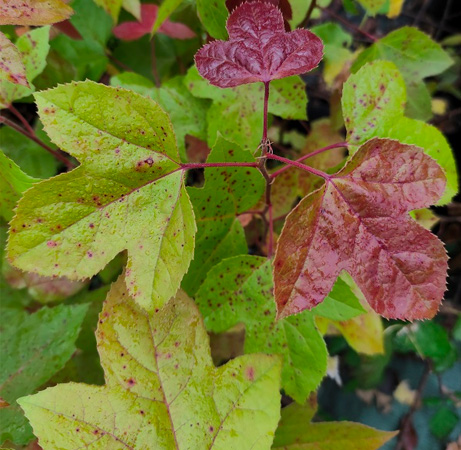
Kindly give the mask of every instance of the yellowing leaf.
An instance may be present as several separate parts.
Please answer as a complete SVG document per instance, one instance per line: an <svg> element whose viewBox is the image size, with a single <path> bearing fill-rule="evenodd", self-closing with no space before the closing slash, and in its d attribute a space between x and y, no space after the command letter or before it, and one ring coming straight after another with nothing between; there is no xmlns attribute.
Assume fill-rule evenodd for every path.
<svg viewBox="0 0 461 450"><path fill-rule="evenodd" d="M394 18L399 16L401 12L403 6L404 0L390 0L389 9L387 16L390 18Z"/></svg>
<svg viewBox="0 0 461 450"><path fill-rule="evenodd" d="M207 449L269 449L279 417L280 397L279 390L280 362L277 357L265 355L251 355L239 357L218 368L213 366L206 332L200 315L192 300L182 293L157 313L147 314L128 297L124 281L120 279L111 289L100 317L97 334L99 350L106 380L105 387L71 383L50 388L35 395L19 399L20 406L24 409L42 448L65 449L89 447L96 449Z"/></svg>
<svg viewBox="0 0 461 450"><path fill-rule="evenodd" d="M0 81L5 80L9 81L15 84L19 84L28 87L29 85L27 79L24 65L22 61L20 52L18 50L14 45L4 34L0 32Z"/></svg>
<svg viewBox="0 0 461 450"><path fill-rule="evenodd" d="M73 13L72 8L60 0L1 0L0 5L0 25L29 25L36 26L52 24L69 18Z"/></svg>
<svg viewBox="0 0 461 450"><path fill-rule="evenodd" d="M39 112L46 131L57 145L81 161L82 165L70 172L39 183L22 198L10 227L9 254L11 263L20 269L46 276L65 276L73 280L91 277L100 271L121 251L128 250L127 275L126 279L129 291L140 305L150 310L160 307L175 294L192 258L194 246L195 220L180 168L174 134L167 114L152 100L119 88L111 88L91 82L83 82L60 86L36 95Z"/></svg>

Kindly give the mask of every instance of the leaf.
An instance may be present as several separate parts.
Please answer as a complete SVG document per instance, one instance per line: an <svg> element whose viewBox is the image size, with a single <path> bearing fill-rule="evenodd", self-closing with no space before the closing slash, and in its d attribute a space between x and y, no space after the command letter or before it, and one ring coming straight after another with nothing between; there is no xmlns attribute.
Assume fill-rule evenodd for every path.
<svg viewBox="0 0 461 450"><path fill-rule="evenodd" d="M180 76L175 77L163 83L161 87L157 88L151 81L135 73L127 72L123 73L111 78L111 86L120 86L150 97L156 101L163 108L168 111L175 133L180 156L182 160L186 160L185 139L187 135L191 135L201 139L206 139L206 120L207 102L192 95L186 87L184 83L184 77Z"/></svg>
<svg viewBox="0 0 461 450"><path fill-rule="evenodd" d="M401 12L403 6L404 0L390 0L389 10L387 14L387 17L391 18L395 18L399 16Z"/></svg>
<svg viewBox="0 0 461 450"><path fill-rule="evenodd" d="M46 59L49 49L49 33L50 27L41 27L33 30L19 37L16 42L16 46L20 53L22 62L24 64L26 76L30 86L19 85L5 79L0 79L0 108L7 108L13 101L18 100L31 94L34 90L32 82L43 70L46 65Z"/></svg>
<svg viewBox="0 0 461 450"><path fill-rule="evenodd" d="M0 147L2 152L16 164L20 165L20 169L30 175L36 178L47 178L56 174L58 164L56 159L49 153L37 144L15 130L8 127L0 127Z"/></svg>
<svg viewBox="0 0 461 450"><path fill-rule="evenodd" d="M29 25L36 26L52 24L69 18L73 13L72 8L60 0L22 0L18 4L15 0L11 1L6 0L1 2L0 7L0 25Z"/></svg>
<svg viewBox="0 0 461 450"><path fill-rule="evenodd" d="M264 191L264 180L259 171L250 167L221 168L205 168L205 183L203 188L188 187L188 192L193 205L197 223L197 230L195 254L189 270L183 280L182 287L189 295L194 295L206 276L207 272L224 258L249 252L247 246L243 229L236 216L240 213L253 207ZM227 141L219 137L216 143L208 157L207 162L254 162L255 160L249 153L243 150L237 145Z"/></svg>
<svg viewBox="0 0 461 450"><path fill-rule="evenodd" d="M8 222L13 216L13 210L22 193L34 184L38 180L29 176L20 169L11 159L7 158L1 150L0 151L0 216Z"/></svg>
<svg viewBox="0 0 461 450"><path fill-rule="evenodd" d="M308 30L299 29L289 33L285 32L283 19L280 9L269 3L255 2L251 3L247 2L238 7L230 14L226 25L229 35L229 41L214 41L201 48L195 56L196 65L200 74L212 84L222 88L233 87L248 83L261 82L266 83L270 81L308 72L317 66L322 58L323 48L322 41Z"/></svg>
<svg viewBox="0 0 461 450"><path fill-rule="evenodd" d="M303 199L287 218L278 243L274 264L275 295L279 318L310 309L322 301L329 292L341 270L346 270L352 277L373 309L384 317L410 320L434 317L445 290L447 256L443 245L436 237L413 221L406 213L410 210L430 205L438 199L445 187L445 178L440 167L418 148L389 140L373 139L362 146L341 171L328 178L324 186Z"/></svg>
<svg viewBox="0 0 461 450"><path fill-rule="evenodd" d="M0 82L4 80L27 87L29 86L26 76L25 68L21 58L21 54L15 46L4 34L0 32Z"/></svg>
<svg viewBox="0 0 461 450"><path fill-rule="evenodd" d="M140 0L123 0L122 5L124 9L134 16L137 20L141 21L141 5Z"/></svg>
<svg viewBox="0 0 461 450"><path fill-rule="evenodd" d="M11 406L4 408L0 408L0 420L2 427L0 434L0 443L8 440L18 444L27 444L33 437L30 427L16 403L16 399L22 396L30 394L45 383L52 375L62 368L75 350L74 344L87 309L87 305L69 306L61 305L51 309L45 307L30 315L20 310L11 315L14 310L2 308L2 318L9 312L10 320L6 321L2 320L2 334L1 345L2 363L0 367L0 397L6 400Z"/></svg>
<svg viewBox="0 0 461 450"><path fill-rule="evenodd" d="M408 27L402 27L390 33L359 54L351 69L354 74L366 63L377 60L386 60L394 63L402 74L408 91L409 101L407 108L407 114L414 119L429 120L431 115L430 97L423 83L424 78L440 74L453 64L453 60L440 46L428 36L416 28ZM413 105L423 105L424 109L409 108Z"/></svg>
<svg viewBox="0 0 461 450"><path fill-rule="evenodd" d="M208 449L215 448L266 449L270 446L279 416L280 399L279 388L280 363L277 358L264 355L250 355L237 358L218 368L214 367L211 360L208 338L199 314L192 301L182 293L157 313L147 314L129 298L122 278L111 289L100 317L97 335L99 350L107 384L103 387L72 383L55 386L33 396L22 398L20 403L31 423L42 447L68 449L91 445L95 448L144 448L171 449L185 448Z"/></svg>
<svg viewBox="0 0 461 450"><path fill-rule="evenodd" d="M364 143L373 137L378 137L396 139L403 143L415 145L423 148L426 153L437 161L444 170L447 178L447 187L438 204L447 204L457 192L458 184L455 162L450 148L445 138L439 130L433 126L403 116L406 97L404 81L394 65L388 62L380 61L365 65L355 74L350 76L344 85L343 89L342 104L345 123L347 130L347 140L350 144L349 150L355 151L356 146Z"/></svg>
<svg viewBox="0 0 461 450"><path fill-rule="evenodd" d="M225 0L218 0L211 2L208 0L196 0L197 12L200 20L209 34L214 38L223 40L228 38L225 26L228 15L228 11L225 4Z"/></svg>
<svg viewBox="0 0 461 450"><path fill-rule="evenodd" d="M385 443L395 436L398 432L392 432L382 431L357 423L344 421L340 422L331 422L307 423L312 413L308 407L307 415L303 406L294 403L282 409L282 417L276 432L273 449L298 450L373 450L378 449Z"/></svg>
<svg viewBox="0 0 461 450"><path fill-rule="evenodd" d="M264 90L262 85L246 85L224 90L211 85L200 76L194 66L188 72L185 79L186 85L195 97L213 99L212 104L207 113L208 133L208 146L213 147L219 133L226 139L233 141L253 152L259 144L263 126L263 108ZM306 119L306 108L307 100L304 84L300 77L296 76L272 82L268 109L270 113L286 119Z"/></svg>
<svg viewBox="0 0 461 450"><path fill-rule="evenodd" d="M159 6L152 4L143 4L141 7L141 21L125 22L114 28L113 32L116 37L128 41L138 39L144 35L148 34L150 35L157 17ZM192 30L184 24L172 22L166 19L160 27L159 26L158 32L177 39L189 39L196 36Z"/></svg>
<svg viewBox="0 0 461 450"><path fill-rule="evenodd" d="M385 4L387 0L358 0L358 1L369 15L374 16L380 11Z"/></svg>
<svg viewBox="0 0 461 450"><path fill-rule="evenodd" d="M61 148L80 160L81 166L70 172L40 183L26 193L19 203L16 216L11 223L8 251L11 263L20 269L46 276L65 276L73 280L91 277L100 271L121 251L128 250L127 279L130 292L143 307L150 310L162 306L176 291L192 257L194 245L195 223L191 204L185 189L172 127L167 115L151 100L129 91L108 87L87 81L63 86L36 94L36 99L40 117L49 136Z"/></svg>
<svg viewBox="0 0 461 450"><path fill-rule="evenodd" d="M119 14L123 3L123 0L93 0L97 5L103 8L106 12L110 14L114 23L117 23Z"/></svg>
<svg viewBox="0 0 461 450"><path fill-rule="evenodd" d="M159 7L155 21L152 27L151 33L153 34L159 30L162 25L176 10L183 2L185 0L164 0Z"/></svg>
<svg viewBox="0 0 461 450"><path fill-rule="evenodd" d="M240 323L245 324L245 353L259 352L282 355L284 359L282 370L282 389L299 403L304 403L309 393L316 389L326 373L327 367L327 352L325 344L315 325L313 312L306 311L299 315L275 321L276 311L272 290L271 263L265 258L245 255L226 259L211 269L196 295L196 302L204 318L205 325L210 332L219 333L226 331ZM324 313L331 317L353 317L363 311L347 285L339 280L325 302ZM355 306L348 306L348 301ZM359 310L351 311L358 306Z"/></svg>

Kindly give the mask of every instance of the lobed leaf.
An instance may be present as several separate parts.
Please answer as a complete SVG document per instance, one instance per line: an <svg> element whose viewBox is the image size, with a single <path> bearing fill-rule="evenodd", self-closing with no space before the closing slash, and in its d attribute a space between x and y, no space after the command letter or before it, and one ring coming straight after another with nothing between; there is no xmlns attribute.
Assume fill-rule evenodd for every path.
<svg viewBox="0 0 461 450"><path fill-rule="evenodd" d="M396 139L403 143L415 145L423 148L426 153L437 161L444 170L447 178L447 187L438 204L446 204L457 193L458 181L456 166L452 152L445 138L439 130L433 126L420 121L404 117L404 108L406 96L404 80L395 66L389 62L379 61L365 65L355 74L350 76L343 87L342 104L344 119L347 131L347 140L350 144L349 149L355 151L358 145L362 144L372 137L378 137Z"/></svg>
<svg viewBox="0 0 461 450"><path fill-rule="evenodd" d="M304 402L309 394L317 388L327 369L327 348L315 325L314 316L319 313L336 319L354 317L364 311L346 284L339 279L323 306L323 311L306 311L299 315L275 321L276 307L272 293L273 285L270 262L266 258L243 255L226 259L212 268L197 293L195 299L204 318L205 325L210 332L219 333L226 331L240 323L245 324L245 353L261 352L271 354L279 354L283 356L282 376L282 389L299 403Z"/></svg>
<svg viewBox="0 0 461 450"><path fill-rule="evenodd" d="M163 305L176 291L192 257L194 245L195 221L180 169L174 134L168 117L156 103L135 93L117 88L111 88L88 81L63 86L36 94L39 113L47 133L58 146L78 159L83 164L70 172L39 183L25 194L19 203L16 216L11 223L8 251L11 263L20 269L48 276L66 276L71 279L89 278L99 272L121 251L128 250L127 281L130 292L142 306L150 310Z"/></svg>
<svg viewBox="0 0 461 450"><path fill-rule="evenodd" d="M183 289L190 295L194 295L205 278L208 271L223 259L235 255L248 253L244 230L236 216L254 206L264 191L264 180L261 174L256 169L249 167L205 168L205 185L201 188L188 187L188 192L192 202L197 222L197 230L195 254L189 270L185 276L182 285ZM237 145L223 139L219 138L208 157L207 162L255 162L250 153L243 150Z"/></svg>
<svg viewBox="0 0 461 450"><path fill-rule="evenodd" d="M434 317L445 290L447 255L441 242L407 215L408 211L430 205L439 198L445 187L445 177L440 167L417 147L401 144L393 140L373 139L362 146L341 171L328 178L324 186L303 199L287 218L278 243L274 264L275 297L280 318L314 307L327 296L341 270L346 270L353 278L372 308L384 317L410 320Z"/></svg>
<svg viewBox="0 0 461 450"><path fill-rule="evenodd" d="M4 80L27 87L29 87L26 75L24 64L23 65L21 54L15 46L4 34L0 32L0 82Z"/></svg>
<svg viewBox="0 0 461 450"><path fill-rule="evenodd" d="M3 0L0 4L0 25L29 25L34 26L47 25L62 21L69 18L73 13L72 8L60 0L21 0L19 3L14 0Z"/></svg>
<svg viewBox="0 0 461 450"><path fill-rule="evenodd" d="M270 447L279 416L280 395L279 390L280 363L276 357L257 355L239 357L218 368L212 365L207 335L199 313L191 300L181 293L158 312L149 315L128 298L125 281L121 278L111 289L100 316L97 334L99 352L105 373L106 385L102 387L72 383L60 385L21 399L20 403L31 423L42 447L68 449L90 445L94 448L173 449L185 448L208 449L220 448L265 449Z"/></svg>
<svg viewBox="0 0 461 450"><path fill-rule="evenodd" d="M323 48L322 41L308 30L299 29L286 34L281 11L271 3L259 2L246 2L239 6L230 14L226 25L229 35L229 41L214 41L204 46L196 53L195 60L199 73L212 84L222 88L233 87L248 83L261 82L266 83L270 81L308 72L317 66L322 58Z"/></svg>

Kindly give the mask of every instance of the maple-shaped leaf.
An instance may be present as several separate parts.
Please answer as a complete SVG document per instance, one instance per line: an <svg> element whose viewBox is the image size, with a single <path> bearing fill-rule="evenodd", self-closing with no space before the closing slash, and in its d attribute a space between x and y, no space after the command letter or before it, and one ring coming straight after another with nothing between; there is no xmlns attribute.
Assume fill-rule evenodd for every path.
<svg viewBox="0 0 461 450"><path fill-rule="evenodd" d="M29 86L26 75L24 64L23 65L21 54L15 46L4 34L0 32L0 80L6 80L15 84L19 84L29 88Z"/></svg>
<svg viewBox="0 0 461 450"><path fill-rule="evenodd" d="M0 3L0 25L29 25L36 26L52 24L69 18L73 13L73 9L64 2L60 0L2 0Z"/></svg>
<svg viewBox="0 0 461 450"><path fill-rule="evenodd" d="M238 214L253 207L264 191L264 179L257 169L249 167L205 168L205 185L201 188L189 187L188 192L193 205L197 224L197 230L195 254L189 270L183 279L182 288L190 295L194 295L206 276L207 272L224 258L247 253L248 249L243 228L237 218ZM249 152L245 151L237 145L219 137L208 157L207 162L255 162L254 158Z"/></svg>
<svg viewBox="0 0 461 450"><path fill-rule="evenodd" d="M287 33L284 27L284 21L281 11L271 3L261 2L247 2L235 9L228 18L226 27L229 34L229 41L214 41L201 48L194 57L199 73L212 84L222 88L233 87L248 83L261 82L266 83L270 81L308 72L317 66L322 58L323 50L323 45L320 39L308 30L300 29Z"/></svg>
<svg viewBox="0 0 461 450"><path fill-rule="evenodd" d="M346 270L352 277L373 309L384 317L412 320L432 317L436 313L444 293L447 264L447 256L442 243L432 234L409 217L408 211L434 204L444 191L446 181L442 170L433 159L426 155L420 148L385 139L372 139L362 146L341 171L329 177L323 187L304 198L288 216L279 240L274 265L275 295L280 318L314 307L327 296L341 270Z"/></svg>
<svg viewBox="0 0 461 450"><path fill-rule="evenodd" d="M224 138L237 143L244 148L254 151L260 142L260 138L263 127L264 86L260 84L246 85L224 90L212 85L202 78L194 65L189 70L185 79L186 85L194 96L201 98L211 99L212 103L207 112L208 138L208 143L210 147L214 146L217 137L220 133ZM271 85L271 93L268 104L268 112L286 119L296 119L305 120L307 99L304 83L299 76L295 76L273 81Z"/></svg>
<svg viewBox="0 0 461 450"><path fill-rule="evenodd" d="M354 152L357 147L373 137L396 139L403 143L415 145L424 149L425 153L434 158L444 170L447 178L447 187L438 204L447 204L458 191L458 179L455 160L451 149L446 139L438 129L432 125L404 116L404 108L407 97L404 79L393 63L385 61L377 61L365 65L357 73L350 76L344 85L342 95L342 105L344 120L347 131L348 150Z"/></svg>
<svg viewBox="0 0 461 450"><path fill-rule="evenodd" d="M46 276L66 276L71 279L89 278L99 272L121 251L128 250L127 281L131 293L141 305L148 309L162 306L176 291L193 255L195 228L194 214L184 185L184 175L180 168L174 133L168 116L155 102L132 92L87 81L65 85L35 94L39 113L47 133L58 146L78 159L83 164L72 171L39 183L25 193L19 204L11 224L8 248L10 262L20 269Z"/></svg>
<svg viewBox="0 0 461 450"><path fill-rule="evenodd" d="M322 305L322 310L305 311L301 314L276 321L276 306L274 301L271 262L266 258L244 255L226 259L212 268L197 293L195 299L204 318L205 325L210 332L219 333L226 331L240 323L245 324L245 342L244 349L246 353L261 352L272 354L279 354L283 356L282 376L282 387L286 393L302 404L310 392L317 388L327 369L327 351L325 343L315 325L314 318L318 314L338 320L348 319L362 313L363 309L353 293L344 281L339 280Z"/></svg>
<svg viewBox="0 0 461 450"><path fill-rule="evenodd" d="M333 422L311 422L317 410L317 403L315 399L304 405L292 404L282 409L281 420L277 429L272 450L377 450L395 436L398 432L381 431L365 425L347 421Z"/></svg>
<svg viewBox="0 0 461 450"><path fill-rule="evenodd" d="M279 417L280 405L279 382L281 361L276 357L265 355L250 355L239 357L218 368L214 367L211 358L208 337L196 305L186 295L180 294L157 313L149 314L141 309L129 297L122 278L113 285L100 315L97 333L98 347L105 374L106 386L99 386L71 383L49 388L35 395L23 398L19 402L29 419L42 448L72 449L90 446L95 449L204 449L269 449Z"/></svg>
<svg viewBox="0 0 461 450"><path fill-rule="evenodd" d="M143 4L141 7L141 21L139 22L135 21L125 22L115 27L113 31L114 35L120 39L128 41L138 39L147 34L151 34L152 29L157 17L158 10L158 6L153 4ZM177 39L189 39L196 36L192 30L184 24L172 22L166 19L158 29L158 32Z"/></svg>

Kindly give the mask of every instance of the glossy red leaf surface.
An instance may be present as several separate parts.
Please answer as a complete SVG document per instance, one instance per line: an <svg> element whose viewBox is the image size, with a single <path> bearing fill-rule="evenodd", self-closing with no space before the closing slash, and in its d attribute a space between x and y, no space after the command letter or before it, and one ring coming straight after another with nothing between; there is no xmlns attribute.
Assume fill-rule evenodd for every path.
<svg viewBox="0 0 461 450"><path fill-rule="evenodd" d="M321 40L308 30L298 29L287 33L284 28L284 23L281 11L271 3L255 2L246 2L234 10L229 16L226 27L230 38L226 41L217 40L206 45L199 50L195 57L197 67L200 74L212 84L222 88L231 87L254 82L265 82L307 72L316 67L322 58L323 54L323 45Z"/></svg>
<svg viewBox="0 0 461 450"><path fill-rule="evenodd" d="M305 197L289 215L279 240L274 265L275 295L280 318L312 308L323 300L329 292L341 270L345 270L352 276L373 309L384 317L411 320L433 317L437 311L446 287L447 256L444 247L437 237L410 218L408 211L428 206L435 203L444 192L446 181L443 171L434 160L417 147L385 139L373 139L362 146L343 169L328 180L322 188Z"/></svg>
<svg viewBox="0 0 461 450"><path fill-rule="evenodd" d="M158 6L153 4L143 4L141 7L141 22L133 21L125 22L115 27L113 31L114 35L120 39L128 41L138 39L143 36L151 33L155 21L158 13ZM189 39L195 37L196 35L190 28L185 25L180 23L172 22L167 19L158 30L158 32L176 39Z"/></svg>

